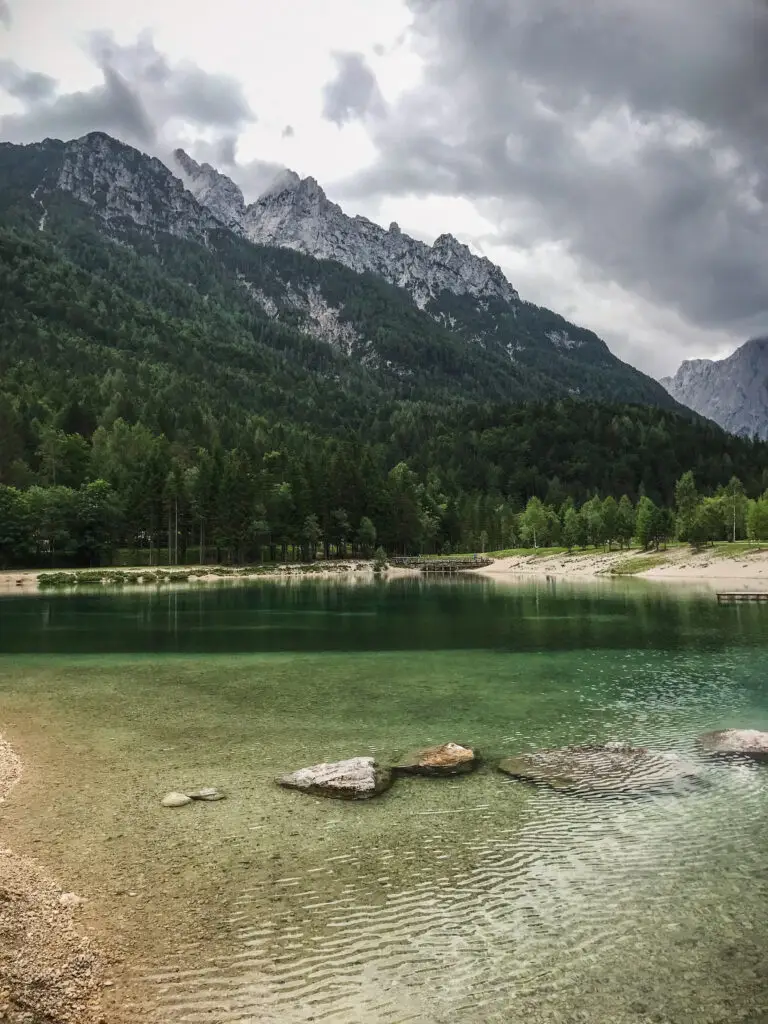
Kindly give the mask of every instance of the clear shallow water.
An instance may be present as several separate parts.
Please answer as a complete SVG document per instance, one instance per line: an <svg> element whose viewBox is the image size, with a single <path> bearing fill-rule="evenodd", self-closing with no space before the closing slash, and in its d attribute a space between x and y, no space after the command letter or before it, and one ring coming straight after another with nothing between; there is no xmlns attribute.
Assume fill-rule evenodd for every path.
<svg viewBox="0 0 768 1024"><path fill-rule="evenodd" d="M276 789L277 773L319 760L370 752L385 760L412 746L452 738L477 744L490 762L506 753L569 743L623 739L693 756L698 733L730 724L768 728L768 611L759 606L717 607L714 600L634 583L592 586L402 581L386 585L304 583L0 600L0 723L42 767L29 783L34 796L46 791L40 844L110 911L123 934L151 936L130 955L131 970L155 1001L157 1022L445 1021L661 1022L671 1024L768 1020L768 769L745 764L707 766L708 785L695 792L638 799L584 799L525 786L487 769L465 779L400 781L379 800L362 804L321 801ZM162 792L209 782L229 790L227 802L167 812L156 806ZM5 820L12 834L36 848L22 787Z"/></svg>

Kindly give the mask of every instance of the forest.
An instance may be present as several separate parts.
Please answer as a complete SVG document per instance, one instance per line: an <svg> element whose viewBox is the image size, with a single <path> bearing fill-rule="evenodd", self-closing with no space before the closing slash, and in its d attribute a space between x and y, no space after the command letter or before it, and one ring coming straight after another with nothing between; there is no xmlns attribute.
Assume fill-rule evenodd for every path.
<svg viewBox="0 0 768 1024"><path fill-rule="evenodd" d="M674 535L694 542L762 534L763 493L768 489L768 444L730 435L671 401L644 405L643 376L610 362L596 341L578 373L600 379L600 400L548 385L533 363L514 380L499 377L500 354L448 333L409 306L397 289L332 264L223 239L216 259L202 246L164 235L108 238L66 197L50 197L44 234L29 224L24 202L6 207L0 225L0 566L96 566L122 559L172 563L204 560L236 563L337 554L402 554L501 550L520 545L657 544ZM370 340L349 353L308 333L293 313L272 320L239 283L241 277L275 292L286 275L295 282L312 272ZM696 498L680 511L677 490L690 472ZM520 312L520 329L530 341L534 312Z"/></svg>
<svg viewBox="0 0 768 1024"><path fill-rule="evenodd" d="M614 459L614 474L604 463L611 459L610 432L602 449L583 440L563 450L560 460L532 466L533 476L514 477L507 488L462 487L475 455L463 445L462 431L450 441L458 461L445 460L445 474L436 464L419 473L404 459L392 465L385 446L367 446L355 438L343 441L319 440L286 430L280 448L276 434L255 432L247 446L233 449L184 449L142 426L117 419L110 428L99 426L91 437L50 429L43 433L30 465L16 461L15 473L27 473L27 487L0 484L0 566L100 566L121 560L137 564L242 563L351 555L481 552L519 547L658 546L676 537L698 546L717 540L768 539L768 497L765 493L766 469L749 475L749 490L734 473L726 483L699 490L694 472L687 470L668 486L668 470L642 475L629 492L600 490L607 482L625 484L628 457ZM556 436L558 421L553 409L539 406L528 414L544 435ZM499 475L500 467L487 457L483 470L488 480ZM517 481L533 480L530 497ZM588 463L580 463L587 445L592 455ZM421 452L411 460L417 467L426 456ZM523 440L509 440L524 452ZM629 408L622 414L632 423Z"/></svg>

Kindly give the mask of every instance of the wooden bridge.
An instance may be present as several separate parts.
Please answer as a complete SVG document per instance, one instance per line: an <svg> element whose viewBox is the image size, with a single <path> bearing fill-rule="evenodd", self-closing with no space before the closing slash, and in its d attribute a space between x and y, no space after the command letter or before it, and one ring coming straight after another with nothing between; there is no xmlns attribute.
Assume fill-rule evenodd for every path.
<svg viewBox="0 0 768 1024"><path fill-rule="evenodd" d="M392 564L417 569L424 573L432 573L451 574L474 569L482 568L491 565L493 560L488 558L433 558L404 557L390 559Z"/></svg>
<svg viewBox="0 0 768 1024"><path fill-rule="evenodd" d="M768 601L768 592L744 591L736 592L717 592L717 599L718 603L764 602L762 601Z"/></svg>

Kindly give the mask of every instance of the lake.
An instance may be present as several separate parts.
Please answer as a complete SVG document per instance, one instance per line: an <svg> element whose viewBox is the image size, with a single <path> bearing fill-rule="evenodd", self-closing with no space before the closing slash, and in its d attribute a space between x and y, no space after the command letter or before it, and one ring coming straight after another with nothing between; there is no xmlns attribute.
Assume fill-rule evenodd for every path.
<svg viewBox="0 0 768 1024"><path fill-rule="evenodd" d="M493 763L506 754L574 743L626 740L694 758L697 734L728 725L768 729L768 608L757 605L718 606L713 597L637 581L574 584L537 581L516 584L462 578L445 581L338 582L309 580L0 598L0 726L25 760L25 777L1 810L4 841L39 860L66 887L88 896L82 923L117 944L113 1005L143 1007L139 1019L167 1024L421 1022L611 1024L727 1024L768 1021L768 765L703 763L707 783L690 791L635 798L585 797L533 787L498 774ZM369 753L386 762L411 748L448 740L476 744L486 764L470 777L401 780L375 801L356 803L323 800L277 788L274 776L316 762ZM168 810L158 804L167 790L219 785L228 800Z"/></svg>

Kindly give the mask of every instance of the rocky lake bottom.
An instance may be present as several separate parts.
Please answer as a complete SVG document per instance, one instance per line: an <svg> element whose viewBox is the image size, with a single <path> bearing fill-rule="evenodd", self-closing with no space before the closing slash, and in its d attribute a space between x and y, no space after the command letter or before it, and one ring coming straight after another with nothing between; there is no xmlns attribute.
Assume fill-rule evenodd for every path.
<svg viewBox="0 0 768 1024"><path fill-rule="evenodd" d="M768 610L760 606L718 607L714 600L632 581L578 586L532 582L516 586L489 581L426 582L404 580L348 586L331 581L115 594L95 593L0 599L0 728L25 763L21 782L0 810L3 844L34 858L66 888L87 898L78 914L83 930L104 941L114 953L107 1007L152 1024L352 1022L555 1022L565 1024L754 1024L768 1019L768 767L742 759L710 761L695 746L699 734L728 726L768 729ZM502 758L547 748L622 740L677 754L699 766L706 785L640 796L562 793L505 776L494 768ZM406 751L450 740L475 745L484 759L477 772L445 778L405 777L371 801L328 800L277 787L277 776L320 761L367 755L393 765ZM217 786L228 799L162 808L163 794Z"/></svg>

